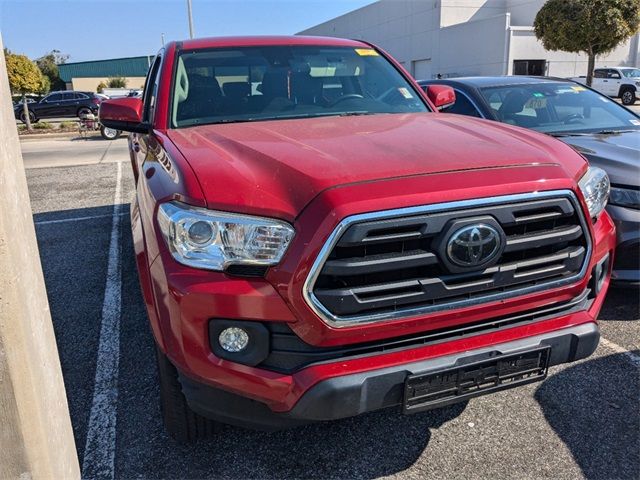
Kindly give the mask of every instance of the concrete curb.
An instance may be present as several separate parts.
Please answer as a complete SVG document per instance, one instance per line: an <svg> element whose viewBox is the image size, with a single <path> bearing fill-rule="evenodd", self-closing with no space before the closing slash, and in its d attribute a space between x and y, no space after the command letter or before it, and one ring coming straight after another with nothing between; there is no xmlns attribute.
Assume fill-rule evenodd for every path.
<svg viewBox="0 0 640 480"><path fill-rule="evenodd" d="M55 133L20 134L19 137L20 141L40 140L45 139L49 139L78 138L78 139L82 138L78 132L59 132ZM99 136L99 132L92 132L86 136L87 138L91 138Z"/></svg>

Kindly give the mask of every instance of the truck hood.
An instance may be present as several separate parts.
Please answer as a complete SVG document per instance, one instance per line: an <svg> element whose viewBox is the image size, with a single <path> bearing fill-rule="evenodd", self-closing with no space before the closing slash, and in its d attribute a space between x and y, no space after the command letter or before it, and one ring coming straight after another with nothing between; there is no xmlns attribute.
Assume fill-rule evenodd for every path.
<svg viewBox="0 0 640 480"><path fill-rule="evenodd" d="M573 146L588 159L591 164L604 169L608 174L612 184L636 186L640 186L640 179L638 173L640 166L640 130L603 135L599 134L562 137L562 141Z"/></svg>
<svg viewBox="0 0 640 480"><path fill-rule="evenodd" d="M560 163L572 179L584 166L584 160L563 143L542 134L497 123L455 115L423 113L419 114L386 114L362 116L330 117L207 125L167 131L168 136L192 167L199 181L209 208L243 212L294 219L313 198L326 189L356 183L463 170Z"/></svg>

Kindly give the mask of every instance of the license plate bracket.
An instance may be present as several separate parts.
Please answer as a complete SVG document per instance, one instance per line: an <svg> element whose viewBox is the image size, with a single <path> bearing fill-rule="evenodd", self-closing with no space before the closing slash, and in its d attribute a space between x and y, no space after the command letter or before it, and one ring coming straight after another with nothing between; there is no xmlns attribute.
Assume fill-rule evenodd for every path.
<svg viewBox="0 0 640 480"><path fill-rule="evenodd" d="M479 396L543 380L547 377L551 348L547 345L532 349L504 355L499 355L489 358L440 370L414 374L407 376L404 390L403 413L410 414L445 406Z"/></svg>

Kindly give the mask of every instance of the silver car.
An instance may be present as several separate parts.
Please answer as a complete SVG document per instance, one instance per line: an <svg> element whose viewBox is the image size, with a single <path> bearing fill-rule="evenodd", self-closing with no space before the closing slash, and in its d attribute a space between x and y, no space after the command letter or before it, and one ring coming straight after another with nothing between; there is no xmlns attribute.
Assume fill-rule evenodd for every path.
<svg viewBox="0 0 640 480"><path fill-rule="evenodd" d="M444 112L485 118L536 130L556 137L580 151L594 165L603 168L609 175L612 188L607 210L616 224L618 241L612 278L619 284L640 286L640 116L607 97L576 82L555 78L516 76L496 77L471 77L418 81L421 86L440 84L452 86L456 93L456 102Z"/></svg>

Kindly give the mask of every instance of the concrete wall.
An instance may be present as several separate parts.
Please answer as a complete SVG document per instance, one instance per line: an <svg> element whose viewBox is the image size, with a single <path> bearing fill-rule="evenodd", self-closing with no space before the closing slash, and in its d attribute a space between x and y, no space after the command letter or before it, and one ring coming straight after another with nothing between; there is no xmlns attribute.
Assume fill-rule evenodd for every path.
<svg viewBox="0 0 640 480"><path fill-rule="evenodd" d="M502 14L497 16L456 25L441 29L439 42L440 46L437 56L437 73L441 73L444 77L459 76L490 75L499 75L506 74L508 65L505 60L508 49L507 44L509 21L509 14Z"/></svg>
<svg viewBox="0 0 640 480"><path fill-rule="evenodd" d="M433 50L437 50L438 34L440 26L440 15L439 0L380 0L382 1L364 7L299 33L303 35L319 35L363 39L374 43L385 49L408 69L411 70L412 61L419 62L431 61Z"/></svg>
<svg viewBox="0 0 640 480"><path fill-rule="evenodd" d="M547 60L549 64L548 74L558 76L577 76L586 74L586 58L582 55L563 52L551 52L544 50L533 34L532 24L538 11L544 4L546 0L382 0L303 31L299 34L332 36L361 39L377 44L401 62L408 71L420 79L434 78L439 72L444 76L512 74L514 60ZM619 65L640 66L638 47L640 42L637 36L607 56L598 59L597 65Z"/></svg>
<svg viewBox="0 0 640 480"><path fill-rule="evenodd" d="M512 74L513 60L527 60L546 59L548 63L547 75L561 77L586 76L587 60L586 55L566 52L554 52L545 50L536 38L532 28L514 28L511 33L509 59L509 68L508 73ZM606 56L597 57L595 66L640 66L640 57L638 49L638 34L635 37L623 44Z"/></svg>
<svg viewBox="0 0 640 480"><path fill-rule="evenodd" d="M534 22L535 17L544 4L546 0L506 0L505 5L506 11L511 14L511 25L518 26L532 26Z"/></svg>
<svg viewBox="0 0 640 480"><path fill-rule="evenodd" d="M505 6L507 0L440 0L440 5L441 15L440 26L445 27L471 21L475 21L485 19L506 13ZM431 3L426 1L423 3Z"/></svg>
<svg viewBox="0 0 640 480"><path fill-rule="evenodd" d="M79 91L89 91L96 92L98 85L102 82L106 84L109 78L105 77L87 77L85 78L72 78L71 84L67 84L67 89ZM127 77L127 88L134 89L138 89L144 87L145 77Z"/></svg>

